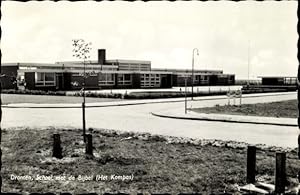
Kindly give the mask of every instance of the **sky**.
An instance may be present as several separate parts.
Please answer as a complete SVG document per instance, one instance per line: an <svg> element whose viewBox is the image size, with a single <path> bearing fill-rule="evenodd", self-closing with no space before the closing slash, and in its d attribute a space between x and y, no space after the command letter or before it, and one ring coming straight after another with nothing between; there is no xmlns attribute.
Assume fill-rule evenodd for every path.
<svg viewBox="0 0 300 195"><path fill-rule="evenodd" d="M2 34L1 40L2 62L29 62L52 63L59 61L77 60L72 56L72 39L82 39L92 43L91 60L97 60L97 49L106 49L107 59L117 59L150 60L153 68L169 68L192 69L193 48L198 48L199 55L194 51L194 63L195 69L223 70L224 73L235 74L238 79L248 78L248 64L250 78L254 79L258 76L296 76L298 66L297 53L297 1L267 1L262 2L250 1L237 2L225 1L213 1L203 2L199 1L153 2L82 2L69 2L65 1L59 2L44 1L14 2L4 1L1 6L2 14L1 22Z"/></svg>

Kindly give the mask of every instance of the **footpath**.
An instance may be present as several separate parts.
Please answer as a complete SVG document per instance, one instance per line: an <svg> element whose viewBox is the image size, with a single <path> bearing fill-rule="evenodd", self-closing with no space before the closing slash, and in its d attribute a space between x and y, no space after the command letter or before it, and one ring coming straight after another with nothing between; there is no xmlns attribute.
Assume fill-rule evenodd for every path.
<svg viewBox="0 0 300 195"><path fill-rule="evenodd" d="M179 102L181 106L172 106L165 109L157 110L153 110L151 114L158 117L162 117L186 120L194 120L211 121L222 122L241 123L256 124L269 125L286 126L297 127L297 118L286 118L264 117L237 115L213 114L198 113L188 109L186 114L183 106L186 98L170 98L168 99L156 99L134 100L124 100L120 101L106 102L86 103L86 108L105 107L122 106L139 105L146 104L169 103L174 103ZM296 98L296 92L287 92L283 93L269 93L249 94L243 95L243 103L256 103L259 101L265 100L266 102L287 100ZM194 97L193 102L189 97L187 100L188 107L192 105L195 107L210 107L215 106L215 102L227 102L227 97L223 95L224 96L214 96ZM83 106L79 103L75 104L44 104L22 103L14 104L2 105L3 108L71 108L80 108Z"/></svg>
<svg viewBox="0 0 300 195"><path fill-rule="evenodd" d="M268 125L287 126L298 127L296 118L287 118L265 117L252 116L236 115L214 114L199 113L192 111L188 110L186 114L182 110L174 109L172 110L156 112L152 112L152 115L160 117L189 120L211 121L222 122L240 123L257 124Z"/></svg>
<svg viewBox="0 0 300 195"><path fill-rule="evenodd" d="M122 106L138 105L147 104L165 103L169 103L184 102L186 98L164 98L162 99L147 99L131 100L127 100L108 102L98 102L90 103L86 102L86 108L101 107ZM80 108L82 107L81 103L75 103L71 104L61 103L50 104L42 103L44 104L28 103L15 103L17 104L12 104L2 105L3 108ZM243 99L250 99L256 97L262 97L291 96L295 96L296 98L296 92L286 92L282 93L267 93L247 94L243 95ZM194 97L193 103L194 102L203 102L207 100L227 100L227 96L223 95L219 95L221 96L210 96ZM186 100L190 102L191 97Z"/></svg>
<svg viewBox="0 0 300 195"><path fill-rule="evenodd" d="M220 114L210 113L212 114L201 113L195 112L188 108L186 114L183 108L176 108L174 109L162 110L150 113L153 115L159 117L188 120L214 121L219 122L242 123L255 124L270 125L285 126L298 127L297 120L297 118L286 118L270 117L252 116L238 115ZM244 102L246 101L247 102L246 98L250 98L257 97L272 96L277 95L275 96L283 95L279 93L273 93L271 94L254 94L244 95ZM209 107L212 105L208 105L204 106L199 104L199 102L195 101L194 105L197 105L194 107ZM292 93L285 93L287 95Z"/></svg>

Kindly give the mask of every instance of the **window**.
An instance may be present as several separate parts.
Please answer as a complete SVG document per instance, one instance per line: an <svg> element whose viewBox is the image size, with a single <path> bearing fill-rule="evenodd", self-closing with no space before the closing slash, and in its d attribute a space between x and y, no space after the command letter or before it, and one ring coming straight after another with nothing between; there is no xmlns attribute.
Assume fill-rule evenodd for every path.
<svg viewBox="0 0 300 195"><path fill-rule="evenodd" d="M158 74L142 74L141 77L141 86L144 87L160 87L160 75Z"/></svg>
<svg viewBox="0 0 300 195"><path fill-rule="evenodd" d="M55 73L36 73L35 77L36 79L35 85L38 86L54 86L56 85L55 78Z"/></svg>
<svg viewBox="0 0 300 195"><path fill-rule="evenodd" d="M104 73L100 73L98 79L99 79L98 84L101 85L114 85L115 81L114 80L115 76L114 78L115 75L114 74Z"/></svg>
<svg viewBox="0 0 300 195"><path fill-rule="evenodd" d="M77 76L81 76L80 73L72 73L72 77Z"/></svg>
<svg viewBox="0 0 300 195"><path fill-rule="evenodd" d="M118 74L118 84L121 85L131 85L132 81L131 80L131 75L129 74Z"/></svg>

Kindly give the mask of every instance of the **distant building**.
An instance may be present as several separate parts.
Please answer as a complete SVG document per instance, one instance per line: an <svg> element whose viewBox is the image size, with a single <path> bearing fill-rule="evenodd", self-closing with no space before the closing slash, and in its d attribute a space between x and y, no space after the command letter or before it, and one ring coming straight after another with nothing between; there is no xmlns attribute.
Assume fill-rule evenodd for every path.
<svg viewBox="0 0 300 195"><path fill-rule="evenodd" d="M151 68L151 61L129 60L121 60L117 59L113 60L106 60L106 51L103 49L98 49L98 61L85 61L85 70L88 75L85 82L85 87L88 89L96 89L147 88L170 88L174 86L184 86L186 79L189 86L192 84L192 70L172 69L159 69ZM83 80L84 65L82 61L69 61L65 62L57 62L53 64L35 63L2 63L2 73L10 77L14 76L20 80L26 82L26 89L57 90L77 90L82 88ZM235 84L235 75L231 74L223 74L223 71L219 70L194 70L194 86L209 85L231 85ZM2 84L3 88L13 88L13 87L9 79L3 79Z"/></svg>
<svg viewBox="0 0 300 195"><path fill-rule="evenodd" d="M262 79L262 85L297 85L297 77L288 77L272 76L260 76L262 77L258 77Z"/></svg>

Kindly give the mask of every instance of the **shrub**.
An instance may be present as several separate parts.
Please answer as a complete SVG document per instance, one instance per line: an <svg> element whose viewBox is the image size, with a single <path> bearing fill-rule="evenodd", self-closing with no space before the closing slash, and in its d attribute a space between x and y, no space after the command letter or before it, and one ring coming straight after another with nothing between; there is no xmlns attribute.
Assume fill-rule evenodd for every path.
<svg viewBox="0 0 300 195"><path fill-rule="evenodd" d="M7 89L3 89L2 92L4 94L21 94L38 95L53 95L62 96L66 95L66 92L64 91L51 91L35 90L21 90Z"/></svg>

